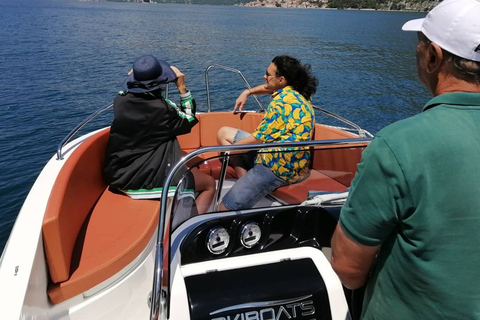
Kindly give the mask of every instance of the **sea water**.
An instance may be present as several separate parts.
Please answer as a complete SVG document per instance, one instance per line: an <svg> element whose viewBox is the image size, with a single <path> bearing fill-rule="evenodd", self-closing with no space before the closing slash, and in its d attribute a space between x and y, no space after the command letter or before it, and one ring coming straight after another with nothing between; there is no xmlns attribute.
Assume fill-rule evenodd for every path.
<svg viewBox="0 0 480 320"><path fill-rule="evenodd" d="M224 6L108 2L0 0L0 252L2 251L23 201L39 172L56 151L57 145L74 126L98 108L111 103L136 57L143 54L152 54L173 64L186 74L186 84L196 99L200 111L207 111L204 70L213 63L239 69L252 86L263 83L265 71L274 56L288 54L310 65L320 84L312 103L347 118L373 133L393 122L418 113L429 98L428 92L417 80L415 65L416 34L401 31L402 24L409 19L424 17L425 13L269 8L252 8ZM231 110L238 95L245 87L238 74L213 69L210 73L211 101L213 110ZM93 128L110 124L112 113L107 113L93 124ZM261 100L267 105L268 96Z"/></svg>

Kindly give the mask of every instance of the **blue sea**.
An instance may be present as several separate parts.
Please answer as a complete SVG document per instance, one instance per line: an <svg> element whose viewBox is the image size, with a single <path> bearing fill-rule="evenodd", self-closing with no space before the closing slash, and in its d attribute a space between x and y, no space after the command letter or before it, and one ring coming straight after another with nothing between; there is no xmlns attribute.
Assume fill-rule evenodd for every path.
<svg viewBox="0 0 480 320"><path fill-rule="evenodd" d="M313 73L319 80L318 90L313 99L314 104L327 109L353 121L373 133L391 123L418 113L429 98L429 93L417 80L415 65L416 34L401 31L402 24L409 19L424 17L425 13L271 8L252 8L224 6L108 2L0 0L0 252L2 251L23 201L42 168L55 152L59 142L78 123L95 110L112 102L135 58L143 54L152 54L173 64L186 74L187 85L195 97L200 111L207 111L204 72L210 64L221 64L240 70L252 86L262 83L265 70L274 56L284 54L291 55L312 66ZM236 97L245 87L237 74L214 69L210 72L213 110L228 110L232 108ZM91 129L110 124L111 114L107 113L93 123ZM324 121L319 115L317 121Z"/></svg>

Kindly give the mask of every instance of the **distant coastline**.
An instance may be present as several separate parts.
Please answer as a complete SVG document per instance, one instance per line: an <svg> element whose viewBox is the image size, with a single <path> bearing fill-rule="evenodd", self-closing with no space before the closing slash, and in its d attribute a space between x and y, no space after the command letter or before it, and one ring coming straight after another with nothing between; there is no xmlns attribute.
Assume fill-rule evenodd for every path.
<svg viewBox="0 0 480 320"><path fill-rule="evenodd" d="M423 0L259 0L244 2L240 0L106 0L109 1L122 1L139 2L162 3L193 4L216 5L230 5L248 7L283 8L329 9L354 10L403 11L410 11L425 12L429 11L438 4L442 0L421 1Z"/></svg>
<svg viewBox="0 0 480 320"><path fill-rule="evenodd" d="M271 7L294 8L336 9L354 10L405 11L413 11L424 12L429 11L441 1L437 0L433 1L418 1L414 0L410 1L404 1L394 0L390 1L374 0L259 0L255 1L251 1L243 4L237 4L235 5L250 7Z"/></svg>

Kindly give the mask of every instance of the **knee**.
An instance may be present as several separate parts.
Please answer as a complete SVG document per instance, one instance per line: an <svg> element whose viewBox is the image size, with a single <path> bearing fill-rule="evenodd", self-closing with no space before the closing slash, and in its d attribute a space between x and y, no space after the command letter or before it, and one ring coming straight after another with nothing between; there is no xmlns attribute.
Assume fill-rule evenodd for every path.
<svg viewBox="0 0 480 320"><path fill-rule="evenodd" d="M216 138L219 145L226 145L233 144L233 139L235 135L236 131L236 129L231 127L226 126L222 126L217 132Z"/></svg>
<svg viewBox="0 0 480 320"><path fill-rule="evenodd" d="M210 175L203 172L202 172L196 168L195 168L191 170L193 174L195 179L195 184L196 188L200 190L204 190L215 189L216 183L215 184L215 179Z"/></svg>
<svg viewBox="0 0 480 320"><path fill-rule="evenodd" d="M215 179L211 176L210 175L206 175L206 183L208 187L208 189L215 189L216 185Z"/></svg>
<svg viewBox="0 0 480 320"><path fill-rule="evenodd" d="M219 145L223 145L223 143L222 143L225 139L225 132L227 127L223 126L217 131L216 138L217 142Z"/></svg>

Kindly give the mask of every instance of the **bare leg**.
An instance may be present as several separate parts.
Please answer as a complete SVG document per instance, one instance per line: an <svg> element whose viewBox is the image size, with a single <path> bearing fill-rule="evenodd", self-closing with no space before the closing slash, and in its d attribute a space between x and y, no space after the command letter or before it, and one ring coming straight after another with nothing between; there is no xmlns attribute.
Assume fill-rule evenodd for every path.
<svg viewBox="0 0 480 320"><path fill-rule="evenodd" d="M239 166L234 166L233 169L234 169L237 176L239 178L246 174L249 171Z"/></svg>
<svg viewBox="0 0 480 320"><path fill-rule="evenodd" d="M222 126L217 133L217 142L221 145L231 145L234 143L234 139L237 133L238 129L236 128L231 127L227 126ZM232 165L235 171L238 178L242 177L248 170L245 169L239 166Z"/></svg>
<svg viewBox="0 0 480 320"><path fill-rule="evenodd" d="M195 190L200 193L196 200L196 204L199 215L207 212L213 200L215 193L215 181L213 177L202 172L197 168L192 168L191 172L194 176L195 182Z"/></svg>
<svg viewBox="0 0 480 320"><path fill-rule="evenodd" d="M232 145L236 134L238 130L237 128L230 127L226 126L222 126L217 133L217 142L221 145Z"/></svg>

